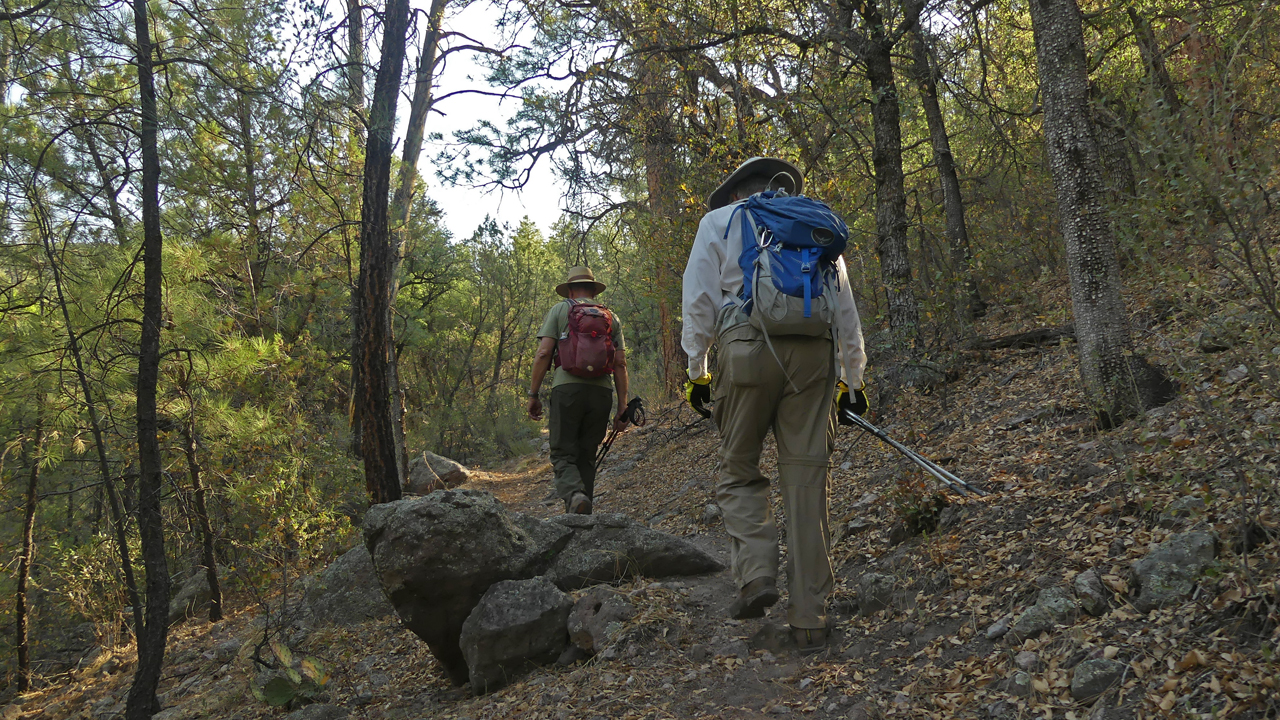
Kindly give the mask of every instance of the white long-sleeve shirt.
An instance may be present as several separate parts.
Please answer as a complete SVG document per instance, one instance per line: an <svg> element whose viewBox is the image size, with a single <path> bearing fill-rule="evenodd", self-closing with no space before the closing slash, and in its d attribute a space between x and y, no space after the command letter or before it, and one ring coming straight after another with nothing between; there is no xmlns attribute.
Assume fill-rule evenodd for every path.
<svg viewBox="0 0 1280 720"><path fill-rule="evenodd" d="M739 203L733 203L707 213L701 220L683 277L682 327L682 345L689 358L688 373L691 378L699 378L707 373L707 354L716 337L716 325L721 309L731 302L736 302L744 280L738 261L742 248L741 224L744 220L742 213L733 214ZM854 389L862 386L866 358L859 316L849 282L844 257L837 259L838 285L835 336L837 340L836 352L843 379ZM732 218L732 227L726 238L726 226Z"/></svg>

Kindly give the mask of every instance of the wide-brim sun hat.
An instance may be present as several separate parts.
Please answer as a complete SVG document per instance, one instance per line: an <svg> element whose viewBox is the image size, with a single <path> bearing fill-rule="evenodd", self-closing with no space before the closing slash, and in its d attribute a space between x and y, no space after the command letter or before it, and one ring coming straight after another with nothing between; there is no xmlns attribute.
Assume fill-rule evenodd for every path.
<svg viewBox="0 0 1280 720"><path fill-rule="evenodd" d="M710 194L707 201L708 207L712 210L728 205L731 201L731 193L740 181L755 175L761 175L778 181L789 195L799 195L803 189L803 175L797 167L787 161L776 158L758 156L750 158L744 162Z"/></svg>
<svg viewBox="0 0 1280 720"><path fill-rule="evenodd" d="M593 287L596 294L603 292L607 286L604 283L596 281L592 272L587 266L576 266L569 269L567 281L556 286L556 291L560 296L568 298L568 290L571 285L580 284L589 285Z"/></svg>

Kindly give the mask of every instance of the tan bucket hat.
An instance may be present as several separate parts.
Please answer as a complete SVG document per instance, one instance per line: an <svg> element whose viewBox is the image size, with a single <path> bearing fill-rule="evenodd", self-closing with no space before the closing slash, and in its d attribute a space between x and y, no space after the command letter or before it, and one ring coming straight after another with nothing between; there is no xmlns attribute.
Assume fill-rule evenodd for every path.
<svg viewBox="0 0 1280 720"><path fill-rule="evenodd" d="M557 286L556 293L563 297L568 297L568 290L570 285L579 284L585 284L593 286L596 294L603 292L607 286L604 283L596 281L592 272L587 266L576 266L569 269L567 281Z"/></svg>
<svg viewBox="0 0 1280 720"><path fill-rule="evenodd" d="M791 163L777 158L756 156L745 161L710 194L707 202L709 209L713 210L729 204L731 192L739 182L753 175L760 175L779 180L788 194L797 195L803 191L803 176L799 169Z"/></svg>

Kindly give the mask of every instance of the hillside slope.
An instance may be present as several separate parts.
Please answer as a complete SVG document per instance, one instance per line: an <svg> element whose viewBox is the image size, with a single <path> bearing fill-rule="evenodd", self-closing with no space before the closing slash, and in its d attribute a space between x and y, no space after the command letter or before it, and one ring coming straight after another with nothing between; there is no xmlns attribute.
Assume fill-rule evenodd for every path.
<svg viewBox="0 0 1280 720"><path fill-rule="evenodd" d="M489 695L478 697L447 684L423 644L391 618L347 630L319 629L293 635L294 650L316 656L334 671L325 700L361 718L752 718L799 713L812 718L1275 717L1280 713L1280 583L1275 439L1280 403L1268 359L1276 357L1256 340L1275 336L1266 328L1203 353L1205 333L1249 308L1245 297L1205 319L1182 316L1169 305L1140 302L1134 312L1149 357L1176 371L1184 390L1176 400L1112 431L1097 432L1078 394L1073 343L958 354L950 382L929 395L907 388L886 408L873 407L873 419L892 435L991 493L983 498L937 497L936 485L891 449L851 429L841 429L835 453L831 508L837 585L829 603L836 629L829 651L801 658L780 636L781 604L761 621L732 621L724 613L734 590L727 576L635 582L616 588L638 609L609 648L582 665L542 668ZM623 513L723 552L725 536L713 509L717 438L710 424L677 405L652 412L649 424L618 439L599 482L598 511ZM285 715L256 701L248 691L256 611L247 605L217 628L194 620L175 631L165 675L164 718L259 718ZM1175 535L1196 531L1215 534L1218 551L1184 601L1143 613L1128 601L1134 563ZM112 717L127 691L129 654L104 653L66 681L5 710L4 719ZM1102 615L1061 616L1020 643L991 629L1007 617L1018 620L1046 589L1073 587L1078 575L1094 568L1111 598ZM478 474L470 485L492 492L512 509L549 517L560 508L542 504L551 470L544 457L529 457L504 469ZM1119 678L1097 700L1074 701L1070 685L1085 663L1118 662ZM1011 320L1029 315L1024 307L996 310L978 330L988 338L1027 329Z"/></svg>

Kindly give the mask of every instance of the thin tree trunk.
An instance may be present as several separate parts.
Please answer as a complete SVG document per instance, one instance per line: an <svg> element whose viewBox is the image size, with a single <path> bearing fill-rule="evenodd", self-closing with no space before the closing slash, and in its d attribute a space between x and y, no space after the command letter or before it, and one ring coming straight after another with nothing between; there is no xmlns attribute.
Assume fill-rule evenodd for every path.
<svg viewBox="0 0 1280 720"><path fill-rule="evenodd" d="M222 607L222 594L217 569L215 546L215 537L207 509L206 490L201 475L201 467L198 461L195 433L195 409L193 404L191 415L183 430L189 474L194 492L196 515L202 537L202 561L211 593L209 608L209 622L218 622L223 618Z"/></svg>
<svg viewBox="0 0 1280 720"><path fill-rule="evenodd" d="M61 266L52 244L52 232L43 205L33 186L31 199L40 230L44 252L53 276L54 285L68 338L68 348L71 355L90 421L90 429L94 438L101 483L107 497L123 576L133 611L134 626L132 630L136 639L143 625L143 608L133 568L127 536L127 525L108 460L102 425L83 359L78 337L73 326L62 280Z"/></svg>
<svg viewBox="0 0 1280 720"><path fill-rule="evenodd" d="M247 218L247 246L246 251L249 274L250 292L249 299L252 304L252 316L254 320L253 334L262 335L259 299L262 290L270 253L269 243L260 227L260 214L257 179L256 146L252 124L252 101L249 95L241 95L238 111L244 164L245 209Z"/></svg>
<svg viewBox="0 0 1280 720"><path fill-rule="evenodd" d="M872 90L873 157L876 191L877 251L887 298L887 313L890 329L896 343L905 349L913 348L919 336L919 309L912 285L912 274L908 250L906 202L902 164L899 98L892 63L892 39L885 27L885 21L875 1L869 0L857 7L870 36L863 56L866 74Z"/></svg>
<svg viewBox="0 0 1280 720"><path fill-rule="evenodd" d="M972 255L965 216L964 202L946 127L937 92L938 72L932 61L922 31L918 27L912 34L916 80L919 84L937 170L942 187L952 271L964 284L963 314L969 322L985 313L986 305L980 294L974 275Z"/></svg>
<svg viewBox="0 0 1280 720"><path fill-rule="evenodd" d="M442 19L448 0L433 0L428 15L428 29L424 33L402 156L397 187L391 206L391 224L392 266L390 272L388 323L392 337L388 344L387 383L391 390L392 406L392 424L397 452L397 473L402 485L407 475L408 457L404 426L405 408L404 388L401 383L394 334L394 312L404 248L404 226L409 217L427 116L433 101L433 83Z"/></svg>
<svg viewBox="0 0 1280 720"><path fill-rule="evenodd" d="M364 125L365 108L364 33L362 0L347 0L348 41L347 68L348 91L351 114L351 132L349 136L352 157L358 157L358 150L365 138ZM361 300L359 292L353 292L351 300L352 333L349 363L351 368L349 407L349 425L351 433L351 453L359 458L362 452L362 440L361 399L365 392L364 380L358 362L360 338L358 325L353 319L361 317ZM350 270L350 252L347 257Z"/></svg>
<svg viewBox="0 0 1280 720"><path fill-rule="evenodd" d="M1163 55L1156 40L1149 21L1134 8L1130 7L1127 11L1130 18L1149 82L1160 92L1163 103L1170 112L1176 114L1181 110L1181 102L1175 85L1167 69Z"/></svg>
<svg viewBox="0 0 1280 720"><path fill-rule="evenodd" d="M31 689L31 673L29 636L28 586L35 553L34 532L36 509L38 500L37 491L40 475L40 468L43 452L44 432L43 403L37 399L37 415L33 439L35 453L29 458L30 471L25 501L25 509L22 540L22 549L19 561L15 602L17 658L18 666L17 691L25 692Z"/></svg>
<svg viewBox="0 0 1280 720"><path fill-rule="evenodd" d="M141 201L143 228L143 311L136 386L137 438L140 471L138 507L138 520L146 578L146 622L138 633L138 663L126 705L126 720L146 720L160 710L156 692L160 679L167 636L170 581L165 550L161 511L163 472L158 433L157 400L162 312L162 235L159 206L160 164L157 143L158 123L147 0L133 0L141 113L140 136L142 163Z"/></svg>
<svg viewBox="0 0 1280 720"><path fill-rule="evenodd" d="M1057 194L1060 225L1066 247L1076 334L1079 344L1080 372L1086 399L1106 426L1143 410L1136 386L1146 379L1137 377L1129 359L1134 349L1123 299L1117 254L1110 219L1102 200L1104 188L1095 132L1090 121L1086 59L1080 10L1075 0L1033 0L1030 5L1044 113L1046 150Z"/></svg>
<svg viewBox="0 0 1280 720"><path fill-rule="evenodd" d="M364 463L367 490L373 503L389 502L401 498L399 467L400 460L392 424L392 412L388 374L385 370L391 342L389 293L391 284L392 251L389 233L389 213L388 202L396 109L404 60L409 8L407 0L388 0L385 17L383 44L371 109L365 162L361 220L361 264L356 294L359 298L360 314L354 318L358 335L358 351L354 359L364 383L364 396L355 398L361 425L361 453Z"/></svg>

